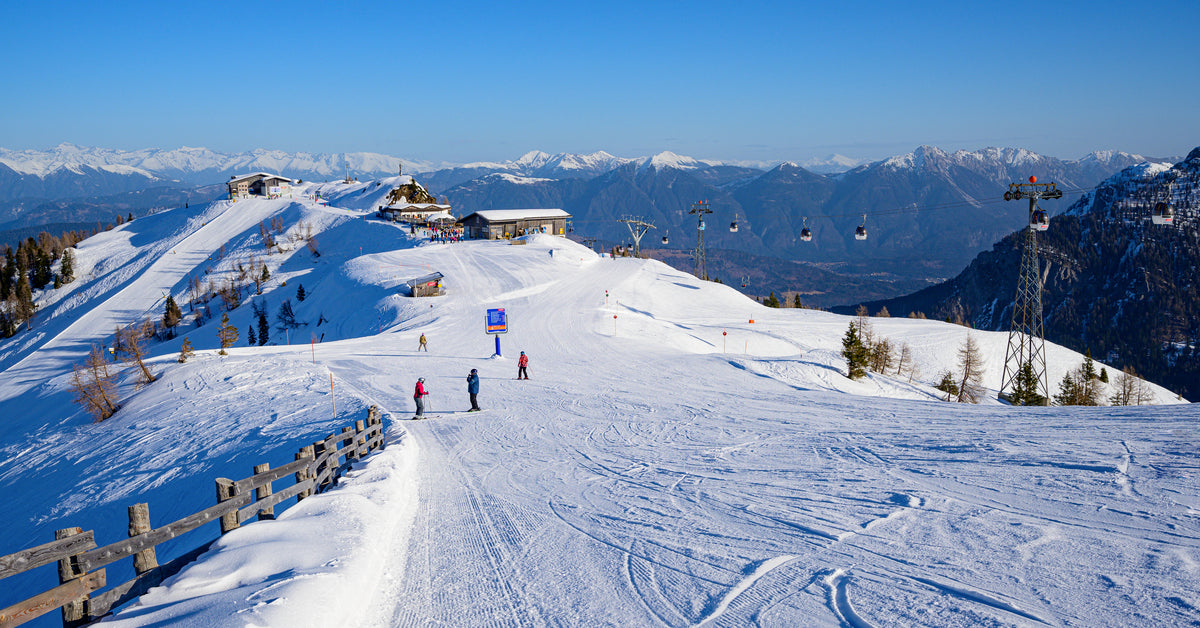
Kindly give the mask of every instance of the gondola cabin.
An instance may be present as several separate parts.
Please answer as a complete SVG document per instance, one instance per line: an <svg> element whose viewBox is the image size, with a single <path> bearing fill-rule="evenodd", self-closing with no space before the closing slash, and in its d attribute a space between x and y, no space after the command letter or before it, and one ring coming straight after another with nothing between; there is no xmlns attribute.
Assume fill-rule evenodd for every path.
<svg viewBox="0 0 1200 628"><path fill-rule="evenodd" d="M861 225L856 228L855 233L855 240L867 240L867 232L864 225Z"/></svg>
<svg viewBox="0 0 1200 628"><path fill-rule="evenodd" d="M664 235L661 239L662 244L665 245L669 244L669 240L668 236Z"/></svg>
<svg viewBox="0 0 1200 628"><path fill-rule="evenodd" d="M1167 203L1159 202L1154 207L1151 216L1153 224L1160 225L1169 225L1173 224L1174 214L1173 210Z"/></svg>
<svg viewBox="0 0 1200 628"><path fill-rule="evenodd" d="M1031 214L1030 223L1031 228L1040 231L1046 231L1048 228L1048 218L1046 212L1043 210L1038 209Z"/></svg>
<svg viewBox="0 0 1200 628"><path fill-rule="evenodd" d="M810 228L804 227L800 234L800 239L803 241L808 242L812 240L812 234Z"/></svg>
<svg viewBox="0 0 1200 628"><path fill-rule="evenodd" d="M730 223L729 231L734 233L738 232L738 225L736 221Z"/></svg>

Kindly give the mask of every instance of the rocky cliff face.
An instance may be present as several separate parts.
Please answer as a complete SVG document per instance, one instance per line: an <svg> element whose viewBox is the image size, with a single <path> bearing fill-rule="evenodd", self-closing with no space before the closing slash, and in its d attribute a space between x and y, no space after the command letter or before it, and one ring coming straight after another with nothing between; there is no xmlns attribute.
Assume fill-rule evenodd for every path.
<svg viewBox="0 0 1200 628"><path fill-rule="evenodd" d="M1049 231L1037 234L1044 277L1043 307L1046 339L1080 351L1090 349L1097 358L1118 366L1131 365L1141 374L1194 400L1200 400L1200 273L1200 147L1172 167L1144 164L1123 170L1077 201L1066 213L1051 220ZM961 319L978 328L1003 331L1009 327L1024 232L1010 235L979 256L956 278L905 297L866 303L872 313L885 306L893 316L918 311L931 317ZM1154 204L1167 201L1176 213L1173 225L1153 225L1149 217Z"/></svg>

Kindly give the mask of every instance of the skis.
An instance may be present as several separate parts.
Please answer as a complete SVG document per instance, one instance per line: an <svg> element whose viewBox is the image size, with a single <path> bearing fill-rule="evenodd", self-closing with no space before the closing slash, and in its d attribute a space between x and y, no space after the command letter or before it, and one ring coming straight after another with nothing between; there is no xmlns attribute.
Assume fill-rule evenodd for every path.
<svg viewBox="0 0 1200 628"><path fill-rule="evenodd" d="M441 415L426 414L419 417L415 416L409 420L421 420L437 418L445 418L449 416L458 416L486 412L486 409L482 409L478 410L469 410L444 413Z"/></svg>

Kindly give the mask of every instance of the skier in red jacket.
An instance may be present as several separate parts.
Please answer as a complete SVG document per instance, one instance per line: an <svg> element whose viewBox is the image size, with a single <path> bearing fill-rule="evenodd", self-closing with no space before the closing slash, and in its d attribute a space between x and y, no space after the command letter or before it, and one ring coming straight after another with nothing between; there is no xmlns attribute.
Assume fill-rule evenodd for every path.
<svg viewBox="0 0 1200 628"><path fill-rule="evenodd" d="M414 399L416 406L416 413L413 419L415 420L423 417L424 405L423 398L429 394L424 385L424 377L419 378L415 386Z"/></svg>
<svg viewBox="0 0 1200 628"><path fill-rule="evenodd" d="M529 379L527 371L527 368L529 360L524 351L521 351L518 363L519 370L517 379Z"/></svg>

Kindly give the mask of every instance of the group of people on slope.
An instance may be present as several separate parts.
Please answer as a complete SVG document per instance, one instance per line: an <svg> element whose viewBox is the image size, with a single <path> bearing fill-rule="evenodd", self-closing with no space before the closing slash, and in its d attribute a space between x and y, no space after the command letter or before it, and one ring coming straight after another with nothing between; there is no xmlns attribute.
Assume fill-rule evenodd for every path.
<svg viewBox="0 0 1200 628"><path fill-rule="evenodd" d="M478 404L478 396L480 389L480 378L477 369L472 368L467 377L467 389L471 406L468 412L482 411ZM413 397L416 407L414 420L423 418L425 407L424 398L428 396L429 392L425 385L425 377L420 377L416 383ZM529 379L528 372L529 357L522 350L518 362L518 375L516 379ZM424 334L419 345L424 348L426 343Z"/></svg>

